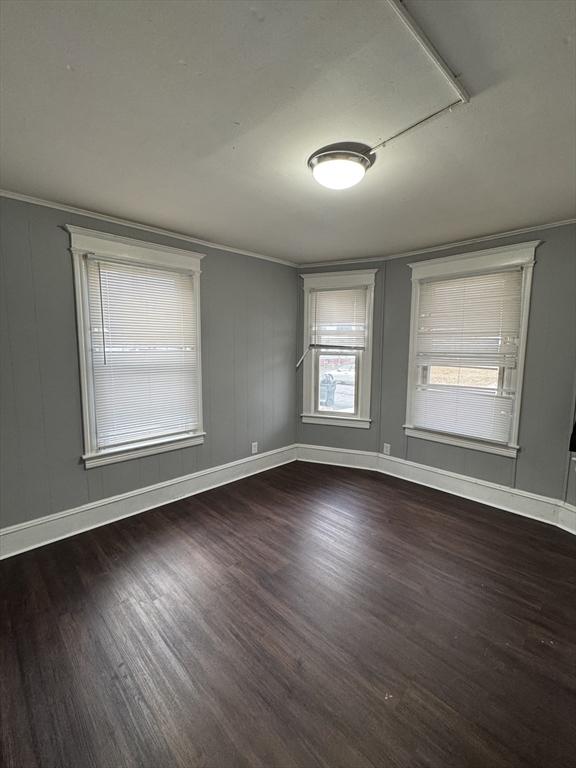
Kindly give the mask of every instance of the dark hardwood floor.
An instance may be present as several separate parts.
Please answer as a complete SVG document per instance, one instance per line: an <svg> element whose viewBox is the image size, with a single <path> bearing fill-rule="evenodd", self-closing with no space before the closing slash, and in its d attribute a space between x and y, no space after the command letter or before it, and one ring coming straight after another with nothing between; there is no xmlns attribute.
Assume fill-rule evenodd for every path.
<svg viewBox="0 0 576 768"><path fill-rule="evenodd" d="M358 470L294 463L7 560L2 565L2 735L5 767L14 768L237 768L316 768L566 768L576 765L576 538L552 527L398 480Z"/></svg>

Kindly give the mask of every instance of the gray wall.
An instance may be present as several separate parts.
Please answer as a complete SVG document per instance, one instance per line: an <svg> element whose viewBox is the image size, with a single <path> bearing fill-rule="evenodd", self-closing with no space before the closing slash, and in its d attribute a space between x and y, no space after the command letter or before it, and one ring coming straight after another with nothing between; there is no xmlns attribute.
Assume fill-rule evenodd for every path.
<svg viewBox="0 0 576 768"><path fill-rule="evenodd" d="M576 226L572 225L501 238L480 244L387 261L338 266L339 269L378 267L375 302L372 414L373 422L369 430L298 424L299 442L371 451L381 450L383 443L390 443L393 456L559 499L575 497L573 469L568 483L568 444L574 410L574 389L576 373ZM516 460L509 458L405 436L402 427L405 417L411 290L411 272L407 263L531 240L543 240L537 250L533 284L519 438L521 449ZM302 345L302 286L299 288L299 350ZM336 267L327 267L324 271L335 271ZM316 268L302 271L323 271Z"/></svg>
<svg viewBox="0 0 576 768"><path fill-rule="evenodd" d="M258 440L260 453L295 442L295 354L297 311L297 273L293 268L243 255L206 248L138 230L27 203L1 198L2 306L2 429L1 526L11 525L235 460L250 454L250 441ZM207 437L203 445L88 470L81 464L82 430L72 266L68 234L60 228L67 223L205 253L201 282L204 421Z"/></svg>
<svg viewBox="0 0 576 768"><path fill-rule="evenodd" d="M542 240L535 267L520 432L521 449L517 460L406 437L402 428L405 410L411 283L408 262L448 255L463 249L443 250L422 256L338 267L342 269L377 267L375 299L372 422L370 430L304 425L294 418L301 408L301 376L297 388L294 367L302 345L302 282L293 268L207 247L197 248L182 241L40 206L1 198L2 308L1 328L2 364L1 526L11 525L249 456L251 440L258 440L261 452L300 442L372 451L381 450L383 442L391 443L391 455L576 503L576 472L568 467L567 445L573 417L576 380L576 226L559 227L467 247L468 251L534 239ZM87 470L81 464L82 431L72 267L68 235L61 227L67 223L203 252L202 297L203 386L206 438L204 445Z"/></svg>

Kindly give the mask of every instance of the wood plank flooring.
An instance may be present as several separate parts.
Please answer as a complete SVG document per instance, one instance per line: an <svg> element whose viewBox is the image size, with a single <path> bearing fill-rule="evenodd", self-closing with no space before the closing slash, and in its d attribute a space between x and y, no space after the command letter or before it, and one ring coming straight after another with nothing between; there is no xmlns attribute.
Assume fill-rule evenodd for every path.
<svg viewBox="0 0 576 768"><path fill-rule="evenodd" d="M566 768L576 765L576 538L555 528L405 482L359 470L294 463L18 556L2 563L2 765L12 768Z"/></svg>

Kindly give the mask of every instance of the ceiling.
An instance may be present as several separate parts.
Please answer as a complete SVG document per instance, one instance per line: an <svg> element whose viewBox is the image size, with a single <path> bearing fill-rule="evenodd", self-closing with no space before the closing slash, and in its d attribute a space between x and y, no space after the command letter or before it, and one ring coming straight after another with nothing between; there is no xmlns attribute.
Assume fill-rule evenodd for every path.
<svg viewBox="0 0 576 768"><path fill-rule="evenodd" d="M472 101L412 131L378 152L377 162L359 186L343 191L327 190L313 181L305 160L317 148L336 141L357 141L373 145L454 100L454 93L385 0L219 0L130 0L3 0L1 11L1 157L2 188L301 263L381 256L512 229L563 220L576 215L576 4L570 0L466 0L408 0L405 5L470 93Z"/></svg>

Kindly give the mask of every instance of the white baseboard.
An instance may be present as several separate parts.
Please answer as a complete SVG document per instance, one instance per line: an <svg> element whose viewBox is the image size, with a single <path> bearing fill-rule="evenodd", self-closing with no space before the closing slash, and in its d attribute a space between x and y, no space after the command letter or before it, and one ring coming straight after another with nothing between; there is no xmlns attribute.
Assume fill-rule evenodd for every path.
<svg viewBox="0 0 576 768"><path fill-rule="evenodd" d="M557 526L576 535L576 507L565 502L519 490L378 453L299 444L248 457L223 465L67 510L23 523L0 529L0 560L82 532L240 479L297 460L365 469L390 475Z"/></svg>
<svg viewBox="0 0 576 768"><path fill-rule="evenodd" d="M576 506L570 504L564 501L559 501L556 505L556 509L558 517L558 521L554 524L566 531L576 535Z"/></svg>
<svg viewBox="0 0 576 768"><path fill-rule="evenodd" d="M372 470L403 479L507 511L554 525L576 535L576 508L564 501L542 496L518 489L501 485L379 453L354 450L344 450L327 446L297 445L297 454L299 460Z"/></svg>
<svg viewBox="0 0 576 768"><path fill-rule="evenodd" d="M296 460L296 446L288 446L245 458L168 481L101 500L23 523L0 529L0 560L20 553L141 512L193 495Z"/></svg>

